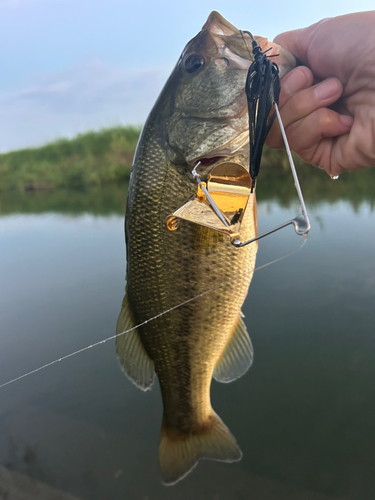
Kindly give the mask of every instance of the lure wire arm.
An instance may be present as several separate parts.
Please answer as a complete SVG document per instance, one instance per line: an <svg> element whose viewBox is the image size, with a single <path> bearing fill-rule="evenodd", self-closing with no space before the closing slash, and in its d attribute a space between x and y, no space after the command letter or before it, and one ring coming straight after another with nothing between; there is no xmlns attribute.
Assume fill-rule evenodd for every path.
<svg viewBox="0 0 375 500"><path fill-rule="evenodd" d="M237 237L232 240L233 245L238 248L245 246L279 230L289 225L293 224L296 233L306 237L311 227L299 181L294 162L285 131L280 114L278 106L273 98L273 103L280 128L285 146L293 176L295 185L302 210L302 214L289 221L274 228L260 235L245 242L241 242Z"/></svg>
<svg viewBox="0 0 375 500"><path fill-rule="evenodd" d="M296 217L296 218L291 220L276 227L252 239L245 242L241 242L238 238L233 238L232 243L235 247L239 248L247 245L258 240L275 232L289 225L293 224L295 228L295 230L298 234L303 235L307 233L298 232L298 227L303 226L304 220L301 215Z"/></svg>
<svg viewBox="0 0 375 500"><path fill-rule="evenodd" d="M311 227L304 200L298 177L295 166L293 158L286 135L282 120L280 114L278 106L276 102L273 102L274 106L283 139L288 157L294 180L295 185L299 199L303 215L305 219L306 228L303 232L299 232L296 230L297 234L304 235L308 233Z"/></svg>
<svg viewBox="0 0 375 500"><path fill-rule="evenodd" d="M203 192L207 200L210 204L215 213L222 223L227 227L230 225L220 211L212 198L209 193L204 182L201 181L199 174L198 174L196 168L201 164L200 160L195 166L192 171L193 176L197 182L200 188Z"/></svg>

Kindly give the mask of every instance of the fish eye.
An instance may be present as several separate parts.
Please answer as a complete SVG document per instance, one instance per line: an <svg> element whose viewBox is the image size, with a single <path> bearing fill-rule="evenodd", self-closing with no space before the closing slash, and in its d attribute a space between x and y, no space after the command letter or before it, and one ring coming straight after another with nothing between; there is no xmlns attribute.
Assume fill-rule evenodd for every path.
<svg viewBox="0 0 375 500"><path fill-rule="evenodd" d="M205 64L205 60L202 55L197 54L193 54L189 56L188 56L185 61L185 68L188 73L193 73L200 69Z"/></svg>

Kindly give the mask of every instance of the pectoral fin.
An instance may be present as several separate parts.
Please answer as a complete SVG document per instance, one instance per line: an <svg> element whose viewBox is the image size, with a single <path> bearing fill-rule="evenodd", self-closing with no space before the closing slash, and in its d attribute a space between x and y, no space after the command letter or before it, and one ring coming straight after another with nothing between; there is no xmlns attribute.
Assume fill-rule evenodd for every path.
<svg viewBox="0 0 375 500"><path fill-rule="evenodd" d="M117 325L116 349L121 368L131 381L138 387L144 391L152 389L155 374L154 363L147 353L143 345L138 331L135 327L133 316L130 308L127 293L123 301L121 310Z"/></svg>
<svg viewBox="0 0 375 500"><path fill-rule="evenodd" d="M224 350L215 367L213 374L213 376L217 381L226 383L234 380L244 375L251 365L253 360L253 347L244 322L242 313L240 313L233 334Z"/></svg>

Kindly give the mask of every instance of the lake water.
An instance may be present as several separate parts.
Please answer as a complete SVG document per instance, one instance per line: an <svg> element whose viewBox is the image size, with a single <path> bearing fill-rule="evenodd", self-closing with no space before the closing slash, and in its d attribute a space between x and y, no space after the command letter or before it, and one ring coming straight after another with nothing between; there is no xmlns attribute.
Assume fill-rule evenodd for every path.
<svg viewBox="0 0 375 500"><path fill-rule="evenodd" d="M375 486L375 213L372 200L339 196L341 179L333 182L322 177L324 196L314 195L307 199L313 229L304 247L285 259L256 271L243 309L255 352L254 364L245 376L231 384L212 383L212 404L237 439L244 456L236 465L203 460L187 478L171 488L160 483L157 460L162 407L158 385L145 394L135 388L121 372L116 357L114 340L85 351L0 389L0 465L86 500L119 499L183 499L322 500L331 498L373 500ZM107 186L79 191L57 191L53 193L9 193L1 196L0 241L0 384L47 363L113 335L124 291L125 257L123 226L126 186ZM299 208L293 199L282 199L279 192L259 192L259 230L266 230L297 215ZM296 250L303 242L290 227L259 242L258 267Z"/></svg>

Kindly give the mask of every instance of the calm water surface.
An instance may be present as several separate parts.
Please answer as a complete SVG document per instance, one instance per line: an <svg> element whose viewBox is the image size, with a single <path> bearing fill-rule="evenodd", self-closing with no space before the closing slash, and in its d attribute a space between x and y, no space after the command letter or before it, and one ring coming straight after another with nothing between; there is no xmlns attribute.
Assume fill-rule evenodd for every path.
<svg viewBox="0 0 375 500"><path fill-rule="evenodd" d="M211 499L321 500L332 498L371 500L375 494L375 214L369 201L338 199L332 202L316 197L309 203L313 228L304 248L290 256L255 273L243 310L255 351L254 365L244 377L229 385L212 382L213 407L235 435L244 453L243 460L235 465L202 460L192 474L172 488L160 484L157 460L162 407L159 388L143 394L122 374L116 358L114 341L95 347L0 389L0 464L83 499ZM82 191L5 195L1 198L0 239L0 384L8 380L114 334L124 290L125 260L123 225L126 186L109 186ZM298 248L302 241L289 227L259 243L257 266L261 266ZM262 194L259 203L259 227L265 230L298 214L297 204ZM340 180L330 184L329 189L338 189Z"/></svg>

